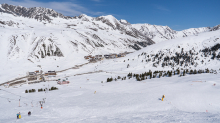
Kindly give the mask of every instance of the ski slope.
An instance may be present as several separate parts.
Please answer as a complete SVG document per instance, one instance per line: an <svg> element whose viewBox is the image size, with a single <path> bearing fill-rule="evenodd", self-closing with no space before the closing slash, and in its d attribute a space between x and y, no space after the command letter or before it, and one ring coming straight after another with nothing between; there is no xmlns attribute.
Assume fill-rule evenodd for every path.
<svg viewBox="0 0 220 123"><path fill-rule="evenodd" d="M110 76L114 77L118 75L113 73L99 73L93 74L69 77L70 85L57 85L55 81L29 85L25 84L14 88L0 88L9 91L7 92L1 90L0 96L1 108L0 116L1 122L8 123L20 122L33 123L43 123L41 122L56 123L78 122L82 123L95 122L144 122L193 122L197 123L214 122L219 122L220 118L219 107L220 100L219 91L220 87L219 74L215 75L216 74L187 75L186 77L177 77L179 76L151 79L139 82L133 79L129 79L122 81L119 80L115 82L101 83L105 78ZM24 93L26 89L38 89L48 87L55 86L60 89L47 92ZM38 101L42 101L43 98L46 98L45 102L42 110ZM21 112L21 119L16 119L16 113ZM21 96L21 107L19 107L19 96ZM161 100L162 95L166 95L164 101ZM31 116L27 115L28 111L32 112ZM9 100L3 98L1 97L7 97ZM216 86L212 85L216 82ZM31 103L33 100L33 108ZM14 94L8 93L11 92Z"/></svg>

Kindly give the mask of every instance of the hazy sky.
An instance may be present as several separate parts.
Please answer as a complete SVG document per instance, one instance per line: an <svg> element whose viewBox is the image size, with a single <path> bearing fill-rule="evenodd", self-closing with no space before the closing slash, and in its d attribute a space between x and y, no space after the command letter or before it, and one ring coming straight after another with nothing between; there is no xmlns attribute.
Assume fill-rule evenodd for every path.
<svg viewBox="0 0 220 123"><path fill-rule="evenodd" d="M103 15L108 15L110 14L114 16L118 19L124 19L133 24L136 23L146 23L158 25L168 26L175 30L181 30L191 28L206 27L210 26L211 27L220 24L220 0L0 0L0 4L5 3L15 5L20 5L26 7L42 7L51 8L65 15L72 16L77 16L81 14L86 14L95 17Z"/></svg>

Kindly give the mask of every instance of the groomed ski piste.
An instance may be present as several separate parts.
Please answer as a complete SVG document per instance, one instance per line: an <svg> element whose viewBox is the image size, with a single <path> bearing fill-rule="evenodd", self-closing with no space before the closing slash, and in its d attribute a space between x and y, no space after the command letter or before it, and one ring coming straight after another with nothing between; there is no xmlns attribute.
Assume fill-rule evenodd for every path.
<svg viewBox="0 0 220 123"><path fill-rule="evenodd" d="M206 122L216 123L220 123L220 77L219 75L220 61L216 59L210 61L205 64L199 64L191 69L211 69L216 70L217 74L209 73L195 74L183 76L175 75L171 77L152 78L146 80L138 81L134 78L123 80L119 79L116 81L106 82L107 78L114 78L127 76L130 72L140 74L144 72L159 70L171 70L171 67L152 67L152 63L142 63L144 57L138 56L144 52L149 53L167 49L174 50L182 50L178 46L184 47L184 50L190 50L193 46L196 51L203 49L207 46L212 46L219 42L219 40L214 40L220 37L220 31L202 33L197 36L191 36L162 42L152 45L128 55L122 58L106 60L94 63L90 63L77 69L71 69L57 74L62 79L68 78L71 84L62 85L58 85L56 81L50 81L34 84L24 84L6 88L0 85L0 122L5 123L53 123L67 123L71 122L80 123L126 123L149 122L156 123L154 122L173 123L177 122L188 123L208 123ZM29 93L25 93L26 90L53 87L59 88L57 90ZM11 72L20 73L20 70L12 71L10 69L0 72L8 74ZM17 112L21 112L21 119L16 118ZM41 108L39 101L43 101L44 98L45 102ZM28 116L28 111L32 112L32 116ZM161 99L163 94L165 97L163 102ZM203 59L199 54L198 56L200 60ZM59 60L61 66L63 61ZM19 105L19 98L20 100L20 108Z"/></svg>

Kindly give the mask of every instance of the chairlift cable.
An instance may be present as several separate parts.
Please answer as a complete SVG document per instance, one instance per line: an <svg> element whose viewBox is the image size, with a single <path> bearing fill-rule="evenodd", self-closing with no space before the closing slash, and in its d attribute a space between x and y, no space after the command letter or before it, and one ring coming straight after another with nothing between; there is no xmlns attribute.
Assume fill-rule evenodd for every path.
<svg viewBox="0 0 220 123"><path fill-rule="evenodd" d="M9 100L13 100L17 101L17 100L5 97L0 96L0 98L8 99Z"/></svg>
<svg viewBox="0 0 220 123"><path fill-rule="evenodd" d="M13 101L19 101L17 99L7 98L7 97L2 97L1 95L0 98L4 98L4 99L7 99L7 101L11 102L12 99ZM29 101L27 104L27 101L24 101L23 104L25 104L26 106L28 106ZM31 104L33 108L33 103L32 102L34 101L32 100ZM39 101L37 101L37 104ZM20 99L19 99L20 100Z"/></svg>
<svg viewBox="0 0 220 123"><path fill-rule="evenodd" d="M1 89L0 90L1 90L6 92L20 97L20 100L22 98L34 101L37 101L32 99L31 99L18 95L8 91Z"/></svg>

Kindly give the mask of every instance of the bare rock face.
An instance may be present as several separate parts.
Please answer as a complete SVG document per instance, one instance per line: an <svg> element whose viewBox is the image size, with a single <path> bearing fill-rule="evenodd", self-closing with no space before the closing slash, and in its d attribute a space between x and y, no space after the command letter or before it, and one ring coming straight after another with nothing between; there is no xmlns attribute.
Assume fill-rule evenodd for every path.
<svg viewBox="0 0 220 123"><path fill-rule="evenodd" d="M0 8L0 12L2 12L15 15L16 16L20 16L29 18L33 18L38 20L40 21L44 21L42 20L50 22L52 20L51 17L57 18L56 17L68 19L70 19L73 17L65 16L57 12L52 9L50 9L39 7L28 8L19 6L15 6L6 4L2 4Z"/></svg>
<svg viewBox="0 0 220 123"><path fill-rule="evenodd" d="M220 25L216 25L218 26L214 26L214 27L209 30L211 31L215 31L220 29Z"/></svg>

